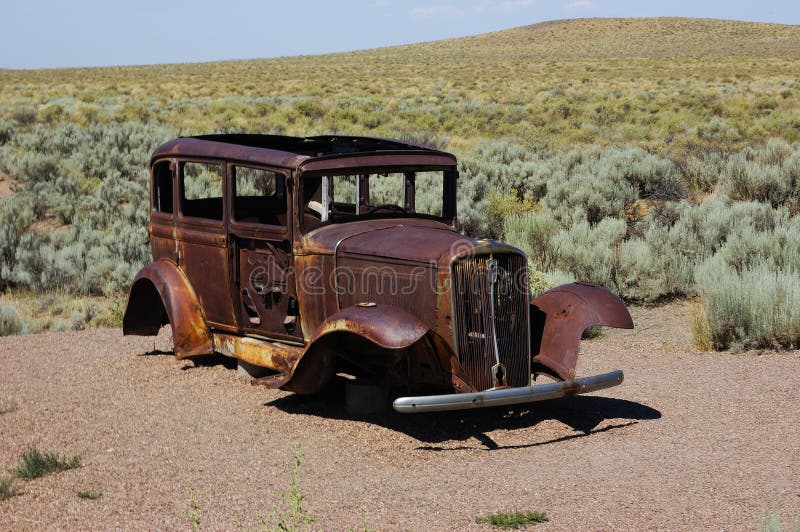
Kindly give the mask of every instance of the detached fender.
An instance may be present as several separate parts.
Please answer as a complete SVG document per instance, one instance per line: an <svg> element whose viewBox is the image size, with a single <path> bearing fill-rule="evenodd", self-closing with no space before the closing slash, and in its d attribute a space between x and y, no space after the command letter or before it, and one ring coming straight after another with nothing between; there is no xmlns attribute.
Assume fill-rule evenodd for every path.
<svg viewBox="0 0 800 532"><path fill-rule="evenodd" d="M213 354L212 336L203 316L197 297L188 280L181 270L172 262L166 259L161 259L142 268L135 277L130 290L126 309L123 320L123 335L155 335L164 324L169 323L172 328L175 354L178 359L192 356Z"/></svg>
<svg viewBox="0 0 800 532"><path fill-rule="evenodd" d="M603 286L582 283L573 283L556 287L540 295L531 302L530 312L531 328L531 350L534 366L564 380L574 379L581 337L584 330L591 326L598 325L618 328L633 329L633 321L623 301Z"/></svg>
<svg viewBox="0 0 800 532"><path fill-rule="evenodd" d="M272 388L280 388L302 394L311 394L324 387L333 375L336 352L343 345L366 341L381 349L396 350L410 347L425 336L429 329L412 315L398 308L381 304L377 304L370 306L354 306L343 309L327 318L318 328L313 338L291 369L287 372L254 380L254 384L262 384Z"/></svg>

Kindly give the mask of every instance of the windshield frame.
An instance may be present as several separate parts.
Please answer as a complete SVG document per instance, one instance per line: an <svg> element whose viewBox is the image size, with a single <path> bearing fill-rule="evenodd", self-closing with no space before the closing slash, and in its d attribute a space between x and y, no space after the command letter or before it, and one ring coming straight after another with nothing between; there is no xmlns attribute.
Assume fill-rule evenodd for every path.
<svg viewBox="0 0 800 532"><path fill-rule="evenodd" d="M324 226L366 220L391 218L422 219L436 221L454 227L456 222L456 184L458 173L456 165L422 165L405 164L388 166L365 166L342 168L318 169L303 172L298 175L298 212L300 219L300 229L304 234ZM423 172L442 172L442 216L416 212L416 203L413 212L387 211L359 212L360 209L370 207L360 196L360 187L356 186L355 208L357 213L351 215L339 213L336 217L317 221L309 224L306 219L307 206L312 197L306 198L305 183L311 179L321 179L320 188L326 179L343 176L354 176L358 182L358 176L373 176L383 174L404 174L403 208L407 208L406 199L410 187L413 198L416 202L416 174ZM409 181L409 174L413 174L415 178Z"/></svg>

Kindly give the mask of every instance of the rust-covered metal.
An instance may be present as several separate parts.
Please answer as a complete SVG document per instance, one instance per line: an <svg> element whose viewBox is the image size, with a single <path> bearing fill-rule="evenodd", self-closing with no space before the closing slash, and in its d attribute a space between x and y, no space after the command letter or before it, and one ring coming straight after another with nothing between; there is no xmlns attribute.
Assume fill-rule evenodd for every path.
<svg viewBox="0 0 800 532"><path fill-rule="evenodd" d="M616 296L602 286L582 283L573 283L554 288L542 294L531 302L531 338L533 362L546 372L565 380L574 379L576 372L576 366L579 353L579 345L583 332L588 328L595 325L629 329L633 329L633 321L624 303Z"/></svg>
<svg viewBox="0 0 800 532"><path fill-rule="evenodd" d="M311 344L330 334L345 332L355 334L384 349L401 349L409 346L419 340L430 328L408 313L398 308L383 304L379 304L366 300L344 309L329 317L319 328Z"/></svg>
<svg viewBox="0 0 800 532"><path fill-rule="evenodd" d="M173 263L166 259L162 259L144 267L134 279L129 294L128 303L123 319L123 334L155 335L163 325L169 323L172 329L175 354L178 358L213 354L213 344L211 334L194 291L184 273Z"/></svg>
<svg viewBox="0 0 800 532"><path fill-rule="evenodd" d="M213 333L213 340L214 350L224 355L238 359L253 365L258 366L283 374L287 374L291 372L302 355L304 350L299 347L276 342L271 342L256 338L222 333Z"/></svg>
<svg viewBox="0 0 800 532"><path fill-rule="evenodd" d="M276 370L280 374L254 380L254 383L273 388L281 387L302 393L312 393L329 380L333 369L333 358L337 356L354 361L379 372L385 370L385 366L391 363L392 356L387 353L401 351L420 341L430 328L399 308L364 301L333 314L321 324L306 349L281 370L249 359L249 362ZM299 381L287 387L290 381L294 380L297 372L301 373Z"/></svg>
<svg viewBox="0 0 800 532"><path fill-rule="evenodd" d="M465 236L457 232L455 202L458 171L454 155L407 142L363 137L325 136L307 138L263 135L207 135L173 140L156 149L151 160L151 207L149 229L154 263L143 268L133 281L124 320L124 334L153 335L165 324L171 324L178 358L220 353L272 371L253 383L305 394L320 391L338 371L383 386L391 396L422 394L485 394L497 389L528 388L532 374L543 373L571 382L574 378L581 332L588 326L632 327L630 316L620 300L600 286L573 284L555 288L530 302L525 254L502 242ZM417 172L441 175L442 204L437 215L416 214ZM375 212L368 176L399 175L403 197L394 207ZM186 167L193 164L211 168L222 184L205 198L186 195ZM273 180L268 198L236 191L237 174L242 167L263 172ZM358 184L351 210L332 201L333 176L351 175ZM502 397L543 397L548 395L523 391ZM327 209L353 213L330 221Z"/></svg>

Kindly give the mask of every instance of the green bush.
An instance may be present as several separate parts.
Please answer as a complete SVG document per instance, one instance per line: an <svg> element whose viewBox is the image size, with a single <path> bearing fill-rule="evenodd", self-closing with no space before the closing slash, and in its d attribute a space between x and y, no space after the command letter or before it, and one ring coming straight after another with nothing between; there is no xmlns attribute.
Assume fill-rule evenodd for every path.
<svg viewBox="0 0 800 532"><path fill-rule="evenodd" d="M734 199L757 201L769 203L774 207L787 206L797 211L800 207L800 147L793 147L780 140L772 139L764 148L758 149L748 147L740 152L729 157L720 181L725 191Z"/></svg>
<svg viewBox="0 0 800 532"><path fill-rule="evenodd" d="M563 229L552 237L549 243L550 251L553 255L553 262L556 268L574 275L578 280L602 284L613 291L618 291L617 274L619 268L618 249L626 233L626 225L624 220L613 218L604 218L593 228L587 220L582 220L567 229Z"/></svg>
<svg viewBox="0 0 800 532"><path fill-rule="evenodd" d="M0 201L0 275L0 287L23 286L38 290L50 288L66 289L79 294L115 294L125 290L138 269L150 260L149 239L147 232L148 196L147 162L154 146L174 136L174 132L156 125L130 124L94 125L82 130L73 123L61 122L55 127L34 127L31 131L18 134L0 150L0 164L21 186L19 192ZM33 222L38 222L43 230L32 230ZM76 315L75 323L82 320Z"/></svg>
<svg viewBox="0 0 800 532"><path fill-rule="evenodd" d="M503 228L504 239L508 243L520 249L527 254L530 266L541 271L548 271L554 266L553 262L554 258L550 245L550 240L559 230L560 226L548 211L542 210L511 214L505 220Z"/></svg>
<svg viewBox="0 0 800 532"><path fill-rule="evenodd" d="M800 298L800 270L775 270L766 265L748 266L741 271L737 271L723 264L720 259L711 259L696 269L698 289L702 295L705 312L711 332L713 344L716 349L782 348L797 348L800 344L800 306L796 305Z"/></svg>
<svg viewBox="0 0 800 532"><path fill-rule="evenodd" d="M6 336L21 333L23 326L22 321L14 308L10 305L0 301L0 336Z"/></svg>

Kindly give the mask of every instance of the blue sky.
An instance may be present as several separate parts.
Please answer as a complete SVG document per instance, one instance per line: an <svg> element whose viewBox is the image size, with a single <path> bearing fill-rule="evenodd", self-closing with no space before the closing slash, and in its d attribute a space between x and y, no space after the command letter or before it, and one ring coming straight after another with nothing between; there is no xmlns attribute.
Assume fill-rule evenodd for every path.
<svg viewBox="0 0 800 532"><path fill-rule="evenodd" d="M280 1L233 0L225 1L146 0L130 1L71 0L4 0L0 38L0 68L34 68L191 62L325 53L387 46L476 34L556 19L588 17L629 17L674 16L717 18L795 24L800 24L800 0L737 1L733 0L677 0L665 1L629 0L341 0L314 2L306 0Z"/></svg>

